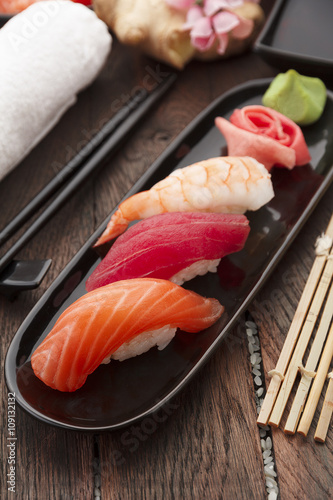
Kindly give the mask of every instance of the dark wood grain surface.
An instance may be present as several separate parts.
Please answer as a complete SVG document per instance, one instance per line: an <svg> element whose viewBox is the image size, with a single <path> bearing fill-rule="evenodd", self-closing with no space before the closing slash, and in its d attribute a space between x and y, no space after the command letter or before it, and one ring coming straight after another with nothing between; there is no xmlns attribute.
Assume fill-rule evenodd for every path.
<svg viewBox="0 0 333 500"><path fill-rule="evenodd" d="M156 415L121 431L96 435L65 431L45 425L16 408L16 494L7 491L8 451L5 431L7 419L7 390L3 375L1 379L2 465L0 482L1 498L38 499L91 499L100 490L102 499L134 500L139 499L267 499L259 433L256 423L257 416L247 341L244 336L232 344L226 342L182 393ZM252 52L229 60L209 63L192 62L178 77L176 82L167 94L143 120L117 154L107 161L102 171L76 194L19 254L21 258L52 258L52 265L40 287L34 291L22 293L12 302L0 296L1 360L2 368L7 349L16 331L26 316L55 278L134 183L193 118L217 97L236 85L253 79L274 76L278 72ZM158 80L159 64L116 42L106 66L95 82L79 96L78 100L49 134L15 170L0 183L0 227L4 226L84 144L137 90ZM258 324L265 374L275 365L287 331L313 261L313 241L326 228L332 209L333 186L331 187L272 276L250 307L250 312ZM314 423L308 438L288 437L280 430L272 432L278 483L282 499L328 500L333 497L333 434L331 428L324 446L313 441Z"/></svg>

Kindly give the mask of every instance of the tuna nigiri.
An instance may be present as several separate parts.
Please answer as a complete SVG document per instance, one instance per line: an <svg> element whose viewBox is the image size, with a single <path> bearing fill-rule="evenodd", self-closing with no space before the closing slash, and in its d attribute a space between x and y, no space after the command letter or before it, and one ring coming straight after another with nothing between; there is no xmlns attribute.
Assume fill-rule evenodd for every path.
<svg viewBox="0 0 333 500"><path fill-rule="evenodd" d="M242 250L250 230L248 220L244 215L175 212L157 215L141 221L130 228L116 240L106 256L87 280L86 287L88 291L119 280L143 277L150 277L168 279L180 285L199 274L204 274L209 271L215 271L222 256Z"/></svg>
<svg viewBox="0 0 333 500"><path fill-rule="evenodd" d="M125 231L131 221L142 219L155 215L168 212L243 213L247 210L257 210L273 198L274 194L270 175L262 164L249 157L218 157L196 163L190 166L176 170L167 177L153 186L150 190L137 193L124 201L113 215L104 232L95 245L100 245L114 238Z"/></svg>
<svg viewBox="0 0 333 500"><path fill-rule="evenodd" d="M170 281L148 278L143 278L116 282L92 291L81 297L65 310L59 318L51 331L32 355L31 362L35 375L51 388L66 392L72 392L78 389L85 383L86 379L101 363L109 362L111 358L122 360L145 352L153 346L158 345L160 349L164 348L175 334L177 328L193 333L198 332L212 325L222 315L224 308L216 299L204 298L194 292L186 290Z"/></svg>

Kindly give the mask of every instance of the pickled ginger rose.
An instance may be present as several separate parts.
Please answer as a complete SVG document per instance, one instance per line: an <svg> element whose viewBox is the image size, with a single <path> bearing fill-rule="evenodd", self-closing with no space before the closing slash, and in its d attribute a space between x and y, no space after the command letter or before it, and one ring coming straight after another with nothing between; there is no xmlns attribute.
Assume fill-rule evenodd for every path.
<svg viewBox="0 0 333 500"><path fill-rule="evenodd" d="M215 121L216 125L227 141L228 153L231 156L249 156L254 158L265 166L269 171L274 165L281 166L291 169L295 166L299 166L307 164L311 159L311 157L302 132L299 126L291 120L282 114L272 109L259 105L250 105L233 111L229 121L221 117L217 117Z"/></svg>

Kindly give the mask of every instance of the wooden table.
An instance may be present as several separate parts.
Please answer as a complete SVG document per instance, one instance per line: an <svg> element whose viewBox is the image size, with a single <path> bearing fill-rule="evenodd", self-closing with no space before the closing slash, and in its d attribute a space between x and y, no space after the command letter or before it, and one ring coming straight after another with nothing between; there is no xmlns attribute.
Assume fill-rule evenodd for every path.
<svg viewBox="0 0 333 500"><path fill-rule="evenodd" d="M16 497L22 499L89 499L100 490L102 499L134 500L139 499L263 499L267 497L251 370L247 340L243 336L231 346L226 342L205 366L198 376L168 406L159 422L152 426L146 422L116 432L97 435L60 430L37 421L16 407ZM172 88L147 116L119 152L105 166L101 173L78 192L19 254L21 258L52 258L52 266L38 290L20 294L13 303L0 296L1 338L1 366L10 342L22 321L59 273L134 183L193 118L218 96L234 86L252 79L274 76L278 71L264 63L257 54L248 53L230 60L208 63L192 62L179 76ZM2 228L82 146L123 103L150 79L158 78L158 63L116 43L105 68L96 81L80 95L78 101L44 140L0 185L1 214L0 223ZM313 261L313 241L326 228L332 209L333 185L324 197L269 281L256 298L249 309L258 326L267 384L267 371L275 366L289 326ZM272 433L278 484L282 499L326 500L333 497L333 433L331 428L324 446L313 441L314 423L307 439L298 436L288 437L279 428ZM6 498L6 475L8 471L5 425L7 417L7 389L2 376L1 385L2 395L1 416L3 424L1 488L1 498Z"/></svg>

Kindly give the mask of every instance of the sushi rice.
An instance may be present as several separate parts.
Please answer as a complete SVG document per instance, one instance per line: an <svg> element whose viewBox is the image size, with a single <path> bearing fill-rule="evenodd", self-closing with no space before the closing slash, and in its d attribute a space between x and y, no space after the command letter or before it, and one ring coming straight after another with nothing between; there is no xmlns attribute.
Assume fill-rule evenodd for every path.
<svg viewBox="0 0 333 500"><path fill-rule="evenodd" d="M171 341L176 334L177 328L167 325L161 328L144 332L134 338L130 341L123 344L112 354L104 359L101 364L108 364L112 359L122 361L142 354L156 346L159 350L163 350Z"/></svg>
<svg viewBox="0 0 333 500"><path fill-rule="evenodd" d="M221 260L222 259L215 259L211 260L202 260L195 262L189 266L183 269L176 274L169 280L178 285L182 285L183 283L192 279L198 276L202 276L210 272L215 273L217 272L217 268Z"/></svg>

